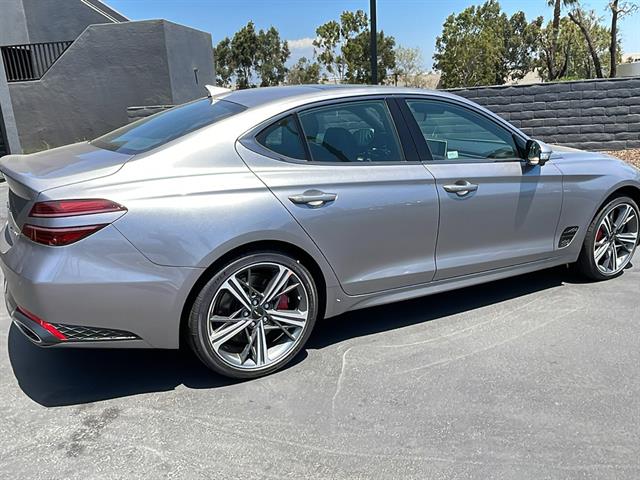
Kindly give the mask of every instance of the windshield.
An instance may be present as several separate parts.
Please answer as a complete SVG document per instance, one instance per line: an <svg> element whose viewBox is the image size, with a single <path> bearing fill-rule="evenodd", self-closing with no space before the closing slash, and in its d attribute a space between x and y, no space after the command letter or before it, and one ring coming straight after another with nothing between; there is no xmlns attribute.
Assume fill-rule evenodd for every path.
<svg viewBox="0 0 640 480"><path fill-rule="evenodd" d="M92 141L93 146L118 152L133 155L147 151L201 128L243 111L247 108L235 103L223 100L213 100L206 98L176 107L120 128Z"/></svg>

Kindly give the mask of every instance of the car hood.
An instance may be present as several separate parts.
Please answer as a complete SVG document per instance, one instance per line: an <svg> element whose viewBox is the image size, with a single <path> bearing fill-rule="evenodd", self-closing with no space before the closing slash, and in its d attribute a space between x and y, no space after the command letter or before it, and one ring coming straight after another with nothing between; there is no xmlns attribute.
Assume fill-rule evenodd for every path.
<svg viewBox="0 0 640 480"><path fill-rule="evenodd" d="M554 152L583 152L581 150L566 146L552 144L548 144Z"/></svg>
<svg viewBox="0 0 640 480"><path fill-rule="evenodd" d="M28 187L31 191L40 192L52 188L93 179L110 175L117 171L133 156L102 149L94 146L87 142L83 142L28 155L10 155L0 158L0 170L7 178Z"/></svg>
<svg viewBox="0 0 640 480"><path fill-rule="evenodd" d="M579 160L581 161L611 159L623 162L617 158L602 152L596 152L581 150L575 148L559 145L547 144L552 150L552 154L551 158L558 161L567 160Z"/></svg>

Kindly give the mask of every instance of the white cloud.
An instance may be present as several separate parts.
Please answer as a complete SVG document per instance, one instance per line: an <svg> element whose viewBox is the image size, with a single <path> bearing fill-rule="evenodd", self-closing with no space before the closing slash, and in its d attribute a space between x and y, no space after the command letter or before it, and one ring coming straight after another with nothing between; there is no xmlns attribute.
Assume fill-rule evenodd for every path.
<svg viewBox="0 0 640 480"><path fill-rule="evenodd" d="M298 39L288 40L288 43L290 50L306 49L313 48L313 43L315 39L310 37L306 37Z"/></svg>
<svg viewBox="0 0 640 480"><path fill-rule="evenodd" d="M315 39L311 37L306 37L304 38L287 40L291 55L287 63L288 67L297 62L298 58L305 57L310 60L313 58L314 49L313 48L313 42Z"/></svg>

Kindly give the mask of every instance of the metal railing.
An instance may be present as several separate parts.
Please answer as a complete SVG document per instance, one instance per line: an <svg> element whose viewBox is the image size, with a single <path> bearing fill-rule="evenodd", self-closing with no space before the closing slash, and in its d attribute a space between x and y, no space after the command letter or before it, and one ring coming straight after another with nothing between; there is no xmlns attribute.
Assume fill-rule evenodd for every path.
<svg viewBox="0 0 640 480"><path fill-rule="evenodd" d="M39 80L59 58L73 42L71 41L61 41L59 42L37 43L32 44L14 45L0 47L3 61L8 82Z"/></svg>

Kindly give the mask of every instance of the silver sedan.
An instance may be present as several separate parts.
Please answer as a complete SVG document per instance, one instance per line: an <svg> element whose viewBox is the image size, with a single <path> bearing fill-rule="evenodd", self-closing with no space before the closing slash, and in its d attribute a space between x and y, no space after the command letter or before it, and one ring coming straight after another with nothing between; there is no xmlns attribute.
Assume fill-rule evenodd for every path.
<svg viewBox="0 0 640 480"><path fill-rule="evenodd" d="M210 87L209 96L128 125L97 139L39 153L3 157L0 168L9 185L9 219L0 236L0 259L6 280L5 297L14 324L35 344L54 348L83 347L178 348L183 342L190 345L205 364L220 374L241 378L259 377L284 367L303 347L317 320L351 310L427 295L564 264L573 264L591 280L605 280L621 274L630 262L639 241L640 172L607 155L551 146L530 138L486 109L449 93L373 87L298 86L229 92Z"/></svg>

